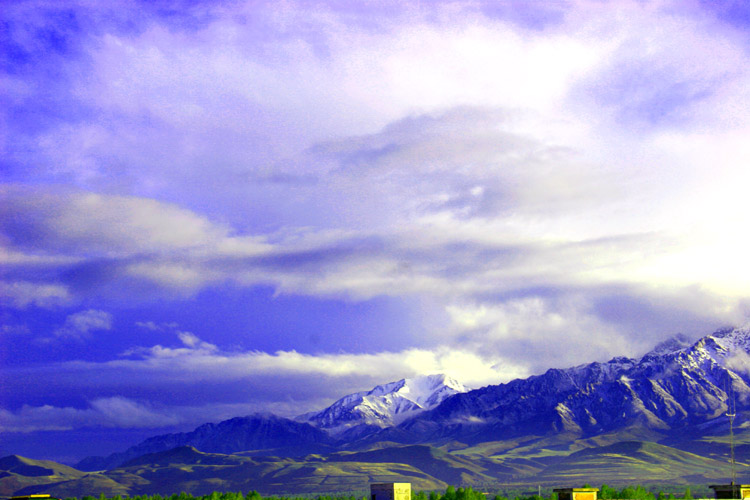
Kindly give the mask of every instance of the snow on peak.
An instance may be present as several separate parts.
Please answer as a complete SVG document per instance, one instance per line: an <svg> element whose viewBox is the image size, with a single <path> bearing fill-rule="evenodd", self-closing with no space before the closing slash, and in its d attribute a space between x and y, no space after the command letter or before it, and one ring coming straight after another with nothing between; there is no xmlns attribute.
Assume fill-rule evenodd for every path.
<svg viewBox="0 0 750 500"><path fill-rule="evenodd" d="M720 330L705 338L713 340L720 350L727 352L742 351L750 351L750 323L747 323L742 326L735 328L725 328Z"/></svg>
<svg viewBox="0 0 750 500"><path fill-rule="evenodd" d="M454 379L443 374L436 374L434 375L423 376L407 379L403 379L400 383L399 387L394 392L415 403L424 409L432 408L441 402L447 395L451 395L459 392L465 392L468 390L462 384Z"/></svg>
<svg viewBox="0 0 750 500"><path fill-rule="evenodd" d="M456 380L442 373L405 379L377 386L371 390L351 394L340 399L329 407L319 412L303 415L298 418L337 434L353 426L363 424L384 427L395 425L416 414L436 406L449 396L469 390Z"/></svg>
<svg viewBox="0 0 750 500"><path fill-rule="evenodd" d="M649 364L655 362L662 364L666 361L665 357L679 357L679 363L686 367L695 368L699 366L719 365L729 368L736 368L741 364L746 372L750 366L750 322L740 327L723 328L692 343L686 336L680 335L659 344L641 359L641 363Z"/></svg>
<svg viewBox="0 0 750 500"><path fill-rule="evenodd" d="M654 348L641 358L644 359L662 356L680 351L690 347L693 343L688 336L681 333L679 333L674 336L657 344Z"/></svg>

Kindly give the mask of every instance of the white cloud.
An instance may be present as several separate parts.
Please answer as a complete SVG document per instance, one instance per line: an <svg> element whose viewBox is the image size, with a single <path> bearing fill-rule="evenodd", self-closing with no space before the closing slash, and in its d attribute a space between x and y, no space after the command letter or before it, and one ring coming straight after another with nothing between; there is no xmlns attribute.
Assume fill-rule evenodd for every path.
<svg viewBox="0 0 750 500"><path fill-rule="evenodd" d="M731 357L726 359L725 363L726 367L734 371L740 372L745 374L750 373L750 355L742 351L736 351Z"/></svg>
<svg viewBox="0 0 750 500"><path fill-rule="evenodd" d="M81 106L86 112L21 133L36 149L23 159L25 186L3 187L2 260L9 274L0 294L13 308L50 307L95 300L131 302L165 296L183 298L209 288L270 286L278 293L362 301L381 295L422 299L449 313L454 322L415 343L442 347L364 354L228 352L185 331L178 346L154 346L102 367L186 377L195 372L219 379L283 373L291 376L378 377L382 374L464 370L464 381L499 381L553 362L558 364L639 351L655 335L678 330L672 324L736 321L744 315L750 272L743 250L748 247L746 198L748 146L748 54L736 33L693 5L674 2L568 2L554 20L531 29L503 16L490 17L473 3L402 7L390 16L295 3L209 5L212 14L191 30L171 29L150 18L126 33L104 24L76 42L82 57L65 61L65 109ZM110 328L107 317L90 314L62 327L61 334L77 335ZM18 85L13 99L32 102L31 87ZM144 321L142 329L178 332L178 328ZM558 357L549 346L566 346Z"/></svg>
<svg viewBox="0 0 750 500"><path fill-rule="evenodd" d="M15 412L0 408L0 429L4 432L24 432L66 430L87 427L147 428L174 425L181 422L180 418L170 413L156 411L148 406L126 398L116 397L101 398L91 401L88 408L58 407L47 405L37 406L25 405Z"/></svg>
<svg viewBox="0 0 750 500"><path fill-rule="evenodd" d="M0 328L0 335L27 335L31 333L30 329L27 325L23 324L3 324Z"/></svg>
<svg viewBox="0 0 750 500"><path fill-rule="evenodd" d="M300 412L300 404L309 404L309 401L282 400L261 405L257 403L219 403L213 402L204 406L195 406L180 404L154 406L150 404L119 396L92 399L86 407L43 405L39 406L25 405L14 411L0 408L0 431L8 433L28 433L40 431L64 431L86 428L163 429L164 428L189 430L207 422L218 422L240 416L250 415L260 412L269 412L290 417L297 416ZM309 408L321 409L323 405L332 403L329 397L314 401L317 405Z"/></svg>
<svg viewBox="0 0 750 500"><path fill-rule="evenodd" d="M0 281L0 300L8 302L17 308L23 309L31 305L42 307L54 307L68 304L72 301L72 297L66 285L57 283L38 283L26 281L9 282L5 281Z"/></svg>
<svg viewBox="0 0 750 500"><path fill-rule="evenodd" d="M711 19L668 2L620 2L603 6L589 2L568 2L559 21L539 31L524 29L510 20L483 16L474 3L395 7L387 18L363 12L356 16L319 3L315 9L301 3L260 5L239 3L228 6L208 6L213 20L190 34L152 22L138 33L101 30L83 46L92 63L82 78L73 80L75 97L93 108L115 118L107 126L73 125L48 132L49 149L58 170L82 171L80 184L92 189L99 182L123 182L122 176L137 174L142 194L171 193L186 187L203 198L216 199L200 189L208 180L226 189L244 174L256 174L316 143L338 137L372 133L402 118L465 106L532 111L538 118L523 125L545 144L549 138L581 139L596 147L599 123L627 108L646 108L654 100L670 106L676 93L686 101L681 117L696 109L728 108L733 98L748 94L743 88L745 52ZM716 94L706 97L680 94L680 88L697 81ZM597 85L618 93L603 106L596 96ZM113 156L129 158L127 175L112 162L99 161ZM623 124L609 123L605 133L617 133ZM242 185L265 202L261 191ZM151 120L140 124L146 111ZM630 83L640 75L641 86ZM731 118L743 120L736 109Z"/></svg>
<svg viewBox="0 0 750 500"><path fill-rule="evenodd" d="M99 310L90 309L72 314L66 317L64 324L54 332L55 336L66 338L83 339L89 337L91 332L111 329L113 317L109 312Z"/></svg>
<svg viewBox="0 0 750 500"><path fill-rule="evenodd" d="M431 349L415 348L392 352L387 351L372 353L328 353L310 354L289 350L268 353L260 351L224 351L188 332L176 332L183 347L155 346L130 350L124 353L125 358L101 363L78 361L60 364L63 371L95 370L101 373L128 374L129 380L157 379L162 382L184 381L191 382L204 381L208 383L237 380L247 380L249 384L254 378L272 376L280 378L288 377L314 384L313 380L330 380L329 397L341 397L335 391L340 384L353 377L377 384L392 379L436 373L445 373L455 377L472 388L502 382L530 374L526 366L511 359L502 360L496 356L486 357L471 350L444 346Z"/></svg>
<svg viewBox="0 0 750 500"><path fill-rule="evenodd" d="M331 353L309 354L289 350L270 353L255 351L224 351L187 332L175 331L182 347L158 346L127 351L121 359L109 361L65 361L44 365L44 371L55 370L55 392L81 391L81 380L86 380L85 391L108 394L120 393L125 395L92 399L87 408L24 405L17 410L0 410L0 429L9 432L30 432L38 430L62 430L86 427L123 427L128 428L194 425L262 411L270 411L290 417L309 411L321 409L346 394L371 388L375 385L405 377L442 373L450 375L472 388L530 375L523 364L448 346L426 349L413 348L400 351L385 351L373 353ZM155 392L149 405L127 395L146 386ZM26 368L19 377L35 377L37 368Z"/></svg>
<svg viewBox="0 0 750 500"><path fill-rule="evenodd" d="M1 225L4 234L19 248L39 254L63 257L67 254L90 257L118 257L141 253L161 254L176 249L189 249L212 243L226 235L227 229L211 222L206 218L174 205L150 199L123 196L101 195L89 192L72 191L62 192L45 188L38 189L18 186L5 185L0 187L0 194L4 199L6 216Z"/></svg>
<svg viewBox="0 0 750 500"><path fill-rule="evenodd" d="M487 303L477 304L451 305L447 309L457 334L462 336L464 344L468 347L506 359L525 359L531 371L537 373L551 367L563 368L577 364L596 360L603 361L619 355L635 355L634 346L639 347L632 335L623 325L608 324L590 310L589 298L569 296L548 297L532 296L508 300L500 304Z"/></svg>
<svg viewBox="0 0 750 500"><path fill-rule="evenodd" d="M241 235L182 209L148 199L98 196L96 214L80 206L81 193L73 196L31 190L17 207L22 218L34 221L29 231L11 225L5 228L10 240L25 246L34 245L34 252L60 259L45 269L62 284L48 285L26 282L6 286L5 294L15 306L66 304L90 294L131 302L161 295L191 295L208 286L231 284L248 287L270 284L277 292L362 300L380 295L424 297L450 304L487 302L487 296L502 297L496 305L531 289L579 290L570 300L594 300L602 287L627 287L628 294L655 295L649 289L671 298L673 306L681 296L694 310L691 294L682 292L702 283L704 304L716 304L705 312L717 322L735 321L743 315L744 285L724 286L722 273L713 278L702 268L679 260L700 250L705 243L696 244L672 233L617 233L617 203L603 205L578 199L554 212L551 207L540 212L535 202L530 210L523 204L464 218L460 204L424 211L423 215L406 219L397 227L377 227L370 230L290 229L266 236ZM195 222L199 239L159 236L164 247L139 235L154 228L165 228ZM64 213L71 224L87 228L86 234L67 234L56 215L49 215L48 199L54 199L54 214ZM584 222L590 216L603 219L611 212L613 227L602 225L587 229ZM34 273L37 266L21 262L12 264L17 273ZM101 215L118 211L126 206L133 213L119 216L119 223ZM571 323L578 316L569 310L563 312ZM733 261L721 260L721 266L729 270ZM12 206L24 190L15 189ZM99 229L100 225L115 224L117 229ZM471 207L477 195L471 194L466 205ZM154 219L144 228L140 221ZM135 286L139 294L125 292ZM474 183L468 190L478 192Z"/></svg>
<svg viewBox="0 0 750 500"><path fill-rule="evenodd" d="M9 227L16 252L72 259L114 258L94 277L185 295L229 282L246 286L269 285L284 293L368 298L382 294L460 296L469 302L476 293L499 293L525 286L587 286L658 283L677 289L700 284L731 298L747 295L741 254L726 230L745 222L736 202L721 201L723 192L744 184L742 139L749 123L741 113L712 113L711 131L691 120L648 120L651 112L706 115L747 98L746 54L716 21L669 2L620 2L605 8L591 2L571 2L544 30L530 30L511 19L487 16L473 4L398 8L392 17L371 19L376 29L352 22L351 13L325 6L234 5L209 7L213 16L189 35L151 21L135 34L104 30L82 42L93 64L84 81L73 80L77 98L114 117L110 126L75 125L46 132L60 171L81 169L80 185L96 191L112 164L100 158L122 157L138 188L116 185L113 191L140 192L207 210L216 218L147 196L111 196L82 191L64 194L7 191L24 227ZM312 179L299 185L268 184L267 179ZM267 28L263 39L242 23L259 22ZM145 130L133 128L146 110L153 119ZM724 173L716 184L702 182L716 171ZM305 227L305 238L283 237ZM376 241L370 245L350 242L369 238ZM88 288L102 293L101 281Z"/></svg>
<svg viewBox="0 0 750 500"><path fill-rule="evenodd" d="M152 321L146 321L140 322L140 321L135 323L135 325L141 328L151 331L159 331L163 328L161 326Z"/></svg>
<svg viewBox="0 0 750 500"><path fill-rule="evenodd" d="M173 331L177 329L179 325L175 322L165 322L157 323L153 321L135 321L135 326L151 331Z"/></svg>

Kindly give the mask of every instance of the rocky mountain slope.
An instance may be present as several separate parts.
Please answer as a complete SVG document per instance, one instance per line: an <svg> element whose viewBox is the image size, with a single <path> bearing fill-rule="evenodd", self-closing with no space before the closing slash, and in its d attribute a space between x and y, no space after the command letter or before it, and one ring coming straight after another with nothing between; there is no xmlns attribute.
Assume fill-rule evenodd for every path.
<svg viewBox="0 0 750 500"><path fill-rule="evenodd" d="M230 453L242 451L249 454L294 456L331 451L335 441L324 432L308 424L268 414L257 414L245 417L239 417L217 423L203 424L191 432L160 435L148 439L122 452L103 457L88 457L77 464L77 468L90 471L111 469L141 455L165 451L176 447L191 446L205 452Z"/></svg>
<svg viewBox="0 0 750 500"><path fill-rule="evenodd" d="M455 395L434 408L367 438L371 441L386 440L412 443L457 440L467 443L494 441L528 435L546 435L563 433L572 437L592 436L634 428L644 428L666 434L717 419L727 412L730 391L738 412L747 411L750 400L750 377L747 371L750 347L750 328L724 329L686 346L683 338L664 343L640 359L615 358L606 363L591 363L567 369L551 369L544 374Z"/></svg>
<svg viewBox="0 0 750 500"><path fill-rule="evenodd" d="M87 474L75 469L55 462L43 460L35 460L15 455L0 458L0 496L9 496L26 487L34 487L79 479Z"/></svg>

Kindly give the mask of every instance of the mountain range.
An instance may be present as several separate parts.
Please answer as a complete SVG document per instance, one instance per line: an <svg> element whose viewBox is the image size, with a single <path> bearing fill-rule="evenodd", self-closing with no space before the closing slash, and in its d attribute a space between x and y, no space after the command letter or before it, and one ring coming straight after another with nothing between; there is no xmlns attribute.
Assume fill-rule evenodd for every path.
<svg viewBox="0 0 750 500"><path fill-rule="evenodd" d="M400 380L341 398L326 409L289 419L267 414L258 414L200 426L191 432L155 436L123 452L106 457L88 457L75 466L78 470L99 471L86 477L102 477L123 487L110 486L110 491L150 492L144 470L162 471L171 466L204 471L211 479L207 484L225 481L231 467L252 468L250 464L263 463L264 474L246 473L270 492L281 492L272 477L284 463L284 470L295 470L298 491L321 491L320 471L330 471L327 487L335 483L344 489L366 485L367 480L406 480L438 488L445 484L558 484L580 477L580 482L654 481L680 483L728 480L728 409L737 413L735 440L738 471L746 471L750 453L750 429L746 426L750 393L750 327L720 330L693 343L681 335L662 343L639 359L620 357L564 369L551 369L541 375L471 390L443 374ZM234 465L213 464L209 474L207 462L223 461ZM67 479L68 490L83 479ZM15 491L33 492L34 484ZM365 472L375 464L378 474ZM4 479L18 472L7 471Z"/></svg>
<svg viewBox="0 0 750 500"><path fill-rule="evenodd" d="M122 452L112 454L107 457L86 457L76 465L77 469L90 471L112 469L140 456L185 446L195 447L205 452L228 453L243 451L249 454L264 455L299 456L311 453L322 453L334 451L335 440L323 431L303 422L299 422L269 414L257 414L244 417L238 417L217 423L205 423L191 432L166 434L152 437Z"/></svg>
<svg viewBox="0 0 750 500"><path fill-rule="evenodd" d="M395 427L383 430L371 439L405 442L432 442L449 438L471 444L531 435L550 435L562 433L578 437L594 436L634 428L670 434L697 425L711 422L727 413L730 390L739 411L745 411L750 394L749 377L745 369L750 347L750 329L723 329L688 346L678 338L661 344L638 360L621 357L602 363L596 362L566 369L550 369L544 374L455 395L433 409L416 416Z"/></svg>
<svg viewBox="0 0 750 500"><path fill-rule="evenodd" d="M230 419L217 424L211 423L203 424L191 432L160 435L148 439L124 451L104 457L87 457L75 465L78 469L90 471L111 469L141 455L162 451L181 446L191 446L202 451L222 453L242 452L251 455L299 456L312 453L328 453L340 448L353 436L361 438L394 425L438 405L448 397L467 390L463 385L448 376L440 374L401 380L378 386L371 390L355 393L340 399L324 410L302 415L293 420L269 414L258 414Z"/></svg>

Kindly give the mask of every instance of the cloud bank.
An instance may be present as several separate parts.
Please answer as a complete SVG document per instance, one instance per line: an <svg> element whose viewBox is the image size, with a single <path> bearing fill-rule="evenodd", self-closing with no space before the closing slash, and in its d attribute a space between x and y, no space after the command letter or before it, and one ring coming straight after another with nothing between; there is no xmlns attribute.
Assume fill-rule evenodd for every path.
<svg viewBox="0 0 750 500"><path fill-rule="evenodd" d="M106 409L132 404L141 425L183 425L205 407L271 408L290 415L296 407L317 408L344 394L407 375L448 371L471 386L497 382L559 366L645 352L658 340L681 330L693 337L725 324L744 322L748 313L747 216L749 92L747 17L735 2L581 2L434 2L428 5L385 2L352 6L328 2L178 2L173 10L148 2L19 2L3 12L2 70L3 184L0 190L0 297L4 330L29 334L0 336L10 354L35 350L60 371L58 396L43 384L34 385L23 402L6 388L3 419L11 429L69 428L89 423L127 427ZM380 338L349 342L358 325L325 309L333 303L339 312L361 307L384 326ZM2 385L14 387L35 368L10 355ZM288 319L272 327L262 311L289 299ZM202 330L180 326L191 309L207 311ZM323 348L303 342L326 315ZM397 313L377 302L386 298L408 313ZM289 395L302 379L311 386ZM169 421L167 407L181 407Z"/></svg>

